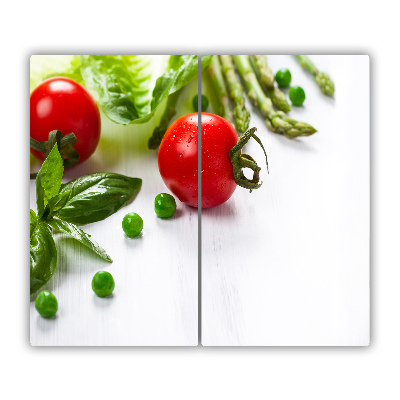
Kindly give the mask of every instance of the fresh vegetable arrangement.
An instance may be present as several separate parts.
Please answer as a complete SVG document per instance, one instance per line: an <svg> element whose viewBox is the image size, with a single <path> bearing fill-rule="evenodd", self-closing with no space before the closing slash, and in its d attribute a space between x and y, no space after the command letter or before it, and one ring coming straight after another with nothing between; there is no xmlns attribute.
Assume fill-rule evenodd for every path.
<svg viewBox="0 0 400 400"><path fill-rule="evenodd" d="M103 220L117 211L138 192L141 186L141 179L128 177L112 173L100 173L83 176L67 183L62 185L63 163L56 144L44 162L36 178L36 191L37 213L30 209L30 292L34 293L49 281L55 272L57 260L57 250L52 235L52 229L63 233L75 239L94 252L107 262L112 262L110 257L90 236L76 226Z"/></svg>
<svg viewBox="0 0 400 400"><path fill-rule="evenodd" d="M264 55L202 56L202 66L211 89L210 101L217 115L205 112L209 106L208 97L201 95L201 165L202 197L198 196L198 165L199 97L192 94L189 102L195 113L185 115L173 121L178 103L185 95L185 86L198 75L198 56L170 55L166 63L157 70L147 56L92 56L61 56L57 66L45 66L33 70L31 77L31 151L39 159L44 161L36 177L36 191L37 213L30 209L30 293L35 293L49 281L55 272L57 261L57 250L53 237L53 231L61 232L75 239L90 249L107 262L112 262L110 256L78 226L103 220L116 212L139 191L143 180L113 173L97 173L83 176L62 185L64 168L84 162L93 154L100 140L101 126L100 111L112 121L121 125L146 123L162 103L166 106L157 126L149 131L148 148L158 149L159 172L165 184L180 201L192 207L210 208L223 204L231 197L238 185L251 191L260 188L260 167L251 156L242 153L243 148L252 137L262 148L268 165L267 155L254 127L249 129L250 113L244 102L246 95L265 118L268 129L291 139L314 134L317 129L306 123L285 116L291 109L285 94L280 88L290 88L288 94L293 106L301 106L306 98L304 90L297 86L291 86L292 78L290 71L284 68L274 75ZM154 212L161 220L174 217L177 207L175 198L167 193L159 193L154 200ZM47 291L42 291L36 298L35 307L42 317L51 317L58 311L57 297ZM100 271L93 276L92 287L95 294L101 297L110 295L116 286L111 273ZM122 229L128 239L141 237L144 225L142 217L134 212L128 212L122 220ZM333 83L326 74L319 72L306 56L296 56L305 68L313 74L322 91L328 95L333 95ZM244 168L253 170L252 179L246 178Z"/></svg>

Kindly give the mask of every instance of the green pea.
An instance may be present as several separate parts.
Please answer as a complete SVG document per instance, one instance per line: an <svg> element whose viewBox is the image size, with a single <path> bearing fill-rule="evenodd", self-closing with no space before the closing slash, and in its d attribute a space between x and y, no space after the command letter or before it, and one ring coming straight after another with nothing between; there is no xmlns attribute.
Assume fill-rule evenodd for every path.
<svg viewBox="0 0 400 400"><path fill-rule="evenodd" d="M122 221L122 226L123 230L128 237L133 238L139 236L142 231L143 227L143 221L141 217L137 214L132 212L133 213L130 213L126 214Z"/></svg>
<svg viewBox="0 0 400 400"><path fill-rule="evenodd" d="M275 76L275 79L279 87L284 88L289 87L289 86L291 82L291 74L289 70L287 69L282 69L278 71Z"/></svg>
<svg viewBox="0 0 400 400"><path fill-rule="evenodd" d="M56 297L50 292L46 290L40 292L36 298L35 303L35 307L38 313L43 317L49 318L55 315L58 309L58 303Z"/></svg>
<svg viewBox="0 0 400 400"><path fill-rule="evenodd" d="M169 218L173 216L176 210L176 202L173 196L169 194L165 193L159 193L155 198L155 212L159 218Z"/></svg>
<svg viewBox="0 0 400 400"><path fill-rule="evenodd" d="M303 89L301 87L297 86L294 86L290 88L289 93L289 97L294 106L301 106L303 103L305 99L305 93Z"/></svg>
<svg viewBox="0 0 400 400"><path fill-rule="evenodd" d="M96 295L100 297L104 297L110 295L113 291L115 287L115 283L113 278L111 274L109 272L105 271L98 271L94 276L92 280L92 289Z"/></svg>
<svg viewBox="0 0 400 400"><path fill-rule="evenodd" d="M202 112L204 112L206 111L209 104L209 101L207 97L203 95L201 97L201 106ZM198 95L195 95L193 98L192 103L194 111L198 112Z"/></svg>

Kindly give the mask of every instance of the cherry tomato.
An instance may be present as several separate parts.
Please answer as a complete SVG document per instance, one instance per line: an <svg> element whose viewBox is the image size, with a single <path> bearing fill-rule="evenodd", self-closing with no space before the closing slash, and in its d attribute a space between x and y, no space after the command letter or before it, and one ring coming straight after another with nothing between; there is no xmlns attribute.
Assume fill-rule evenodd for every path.
<svg viewBox="0 0 400 400"><path fill-rule="evenodd" d="M172 123L165 134L160 146L158 157L159 171L167 187L183 202L194 207L198 207L198 113L183 116ZM201 113L202 125L202 208L208 208L220 205L228 200L236 189L236 185L233 175L233 170L229 155L230 150L234 147L238 140L238 136L232 125L227 121L219 116L207 113Z"/></svg>
<svg viewBox="0 0 400 400"><path fill-rule="evenodd" d="M32 138L40 142L47 141L49 132L53 130L59 130L65 135L72 132L76 135L77 140L74 146L80 156L79 163L83 162L91 156L97 147L100 137L101 123L99 110L95 101L88 91L80 84L68 78L62 77L56 77L45 80L32 91L30 98L30 134ZM38 158L44 160L44 154L35 150L31 149L31 152Z"/></svg>

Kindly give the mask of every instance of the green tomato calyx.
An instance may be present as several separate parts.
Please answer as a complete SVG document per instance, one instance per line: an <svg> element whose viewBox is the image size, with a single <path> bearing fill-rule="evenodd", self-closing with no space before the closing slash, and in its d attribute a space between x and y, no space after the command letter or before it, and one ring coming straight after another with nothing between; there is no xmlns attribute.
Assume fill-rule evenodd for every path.
<svg viewBox="0 0 400 400"><path fill-rule="evenodd" d="M260 139L253 133L258 129L254 127L248 130L242 135L237 143L230 151L230 158L233 168L233 173L236 184L251 191L254 189L258 189L262 184L260 181L260 173L261 167L259 167L256 161L249 155L240 153L242 149L252 137L259 143L262 148L266 158L267 170L269 174L267 154L264 147ZM249 179L245 176L243 170L245 168L250 168L253 172L253 178Z"/></svg>

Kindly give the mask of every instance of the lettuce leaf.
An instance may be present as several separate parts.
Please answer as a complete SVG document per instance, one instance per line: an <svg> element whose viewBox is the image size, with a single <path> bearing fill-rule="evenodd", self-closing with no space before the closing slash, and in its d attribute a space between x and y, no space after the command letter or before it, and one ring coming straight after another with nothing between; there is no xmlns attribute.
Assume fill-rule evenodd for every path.
<svg viewBox="0 0 400 400"><path fill-rule="evenodd" d="M141 56L111 56L91 55L89 56L81 56L81 73L86 86L93 95L107 117L116 123L125 125L137 120L143 119L150 114L151 90L150 84L151 78L151 72L150 63L148 59L144 62L139 62Z"/></svg>

